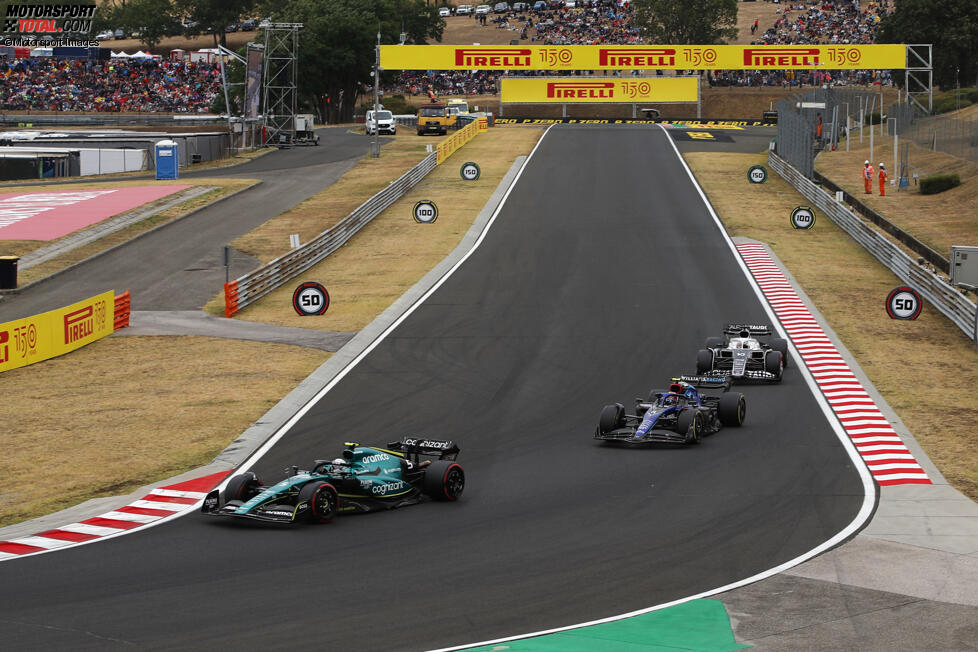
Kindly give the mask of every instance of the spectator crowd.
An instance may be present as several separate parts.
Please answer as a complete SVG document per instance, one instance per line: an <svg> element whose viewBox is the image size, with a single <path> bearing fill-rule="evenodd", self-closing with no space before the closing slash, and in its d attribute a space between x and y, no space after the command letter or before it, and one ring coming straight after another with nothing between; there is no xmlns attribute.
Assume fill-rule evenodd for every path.
<svg viewBox="0 0 978 652"><path fill-rule="evenodd" d="M874 44L881 19L892 11L892 4L887 0L878 3L870 2L863 9L857 0L821 0L806 4L789 4L777 10L779 16L774 25L766 30L753 44L767 45L790 44Z"/></svg>
<svg viewBox="0 0 978 652"><path fill-rule="evenodd" d="M221 89L219 65L197 62L138 59L98 61L74 61L40 57L0 62L0 110L94 111L99 112L132 111L191 113L206 112ZM487 23L514 32L514 41L543 45L637 44L643 42L641 30L634 26L631 6L610 0L581 0L574 8L553 0L538 9L526 8L492 16ZM780 3L774 25L764 29L755 20L750 29L756 45L866 44L875 42L881 19L893 10L893 0L880 0L867 3L856 0L816 0L805 3ZM892 83L889 71L707 71L710 86L799 86L803 85ZM417 95L489 95L498 93L498 71L403 71L385 91ZM471 16L487 26L486 16Z"/></svg>
<svg viewBox="0 0 978 652"><path fill-rule="evenodd" d="M637 44L643 42L641 30L634 26L631 7L607 0L578 2L572 9L557 1L548 2L546 7L487 17L471 15L477 24L491 25L518 33L521 40L537 45ZM806 3L782 2L776 10L775 24L765 29L756 19L751 25L752 45L853 44L870 44L875 42L881 19L893 11L893 0L860 1L856 0L816 0ZM712 70L705 73L710 86L796 86L832 84L857 85L893 83L890 71L855 70L815 71L769 70ZM404 71L389 90L413 94L481 95L496 93L499 73L488 71Z"/></svg>
<svg viewBox="0 0 978 652"><path fill-rule="evenodd" d="M140 59L97 61L56 60L51 58L29 58L0 63L0 108L7 110L37 110L107 112L131 111L186 113L205 113L221 89L220 67L216 64Z"/></svg>
<svg viewBox="0 0 978 652"><path fill-rule="evenodd" d="M808 3L785 3L776 10L778 17L773 25L767 29L755 40L751 41L751 45L861 45L874 43L883 17L894 11L891 0L863 4L855 0L818 0ZM840 70L790 71L776 70L772 71L710 71L707 78L711 86L766 86L843 85L892 84L891 71L853 70ZM754 35L758 30L757 20L751 28Z"/></svg>
<svg viewBox="0 0 978 652"><path fill-rule="evenodd" d="M502 29L507 29L519 35L519 40L535 45L591 45L602 44L627 45L641 42L641 31L632 25L632 12L628 2L621 5L610 0L583 0L574 7L566 7L563 2L554 1L539 9L527 9L488 17L484 14L471 16L475 23ZM496 94L500 73L493 71L404 71L388 90L416 95L424 94L467 95Z"/></svg>

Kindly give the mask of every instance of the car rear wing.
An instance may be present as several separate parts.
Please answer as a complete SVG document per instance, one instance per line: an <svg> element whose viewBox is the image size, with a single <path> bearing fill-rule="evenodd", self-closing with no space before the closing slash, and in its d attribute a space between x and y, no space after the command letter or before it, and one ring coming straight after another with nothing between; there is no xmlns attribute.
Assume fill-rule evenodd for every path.
<svg viewBox="0 0 978 652"><path fill-rule="evenodd" d="M674 382L684 382L698 389L722 389L727 392L732 386L732 376L725 374L719 374L708 376L681 376L673 379Z"/></svg>
<svg viewBox="0 0 978 652"><path fill-rule="evenodd" d="M771 335L772 331L768 325L746 324L725 324L723 331L725 335L737 335L746 330L750 336L758 336Z"/></svg>
<svg viewBox="0 0 978 652"><path fill-rule="evenodd" d="M413 454L416 457L420 455L435 456L445 460L455 460L460 450L455 441L430 439L418 437L406 437L399 441L388 444L388 448L393 451L402 452L409 455Z"/></svg>

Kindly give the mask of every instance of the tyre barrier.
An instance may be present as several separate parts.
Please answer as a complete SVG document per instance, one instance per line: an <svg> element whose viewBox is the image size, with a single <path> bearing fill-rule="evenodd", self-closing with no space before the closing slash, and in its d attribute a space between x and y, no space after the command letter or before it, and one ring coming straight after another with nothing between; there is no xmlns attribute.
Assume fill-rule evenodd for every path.
<svg viewBox="0 0 978 652"><path fill-rule="evenodd" d="M129 290L114 297L114 331L130 326L131 298Z"/></svg>

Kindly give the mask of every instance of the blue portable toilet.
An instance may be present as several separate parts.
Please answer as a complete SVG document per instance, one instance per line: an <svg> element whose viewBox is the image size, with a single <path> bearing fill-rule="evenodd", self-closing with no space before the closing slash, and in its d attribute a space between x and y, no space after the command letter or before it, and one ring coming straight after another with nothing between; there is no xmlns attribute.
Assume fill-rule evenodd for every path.
<svg viewBox="0 0 978 652"><path fill-rule="evenodd" d="M165 180L178 179L179 173L178 169L179 165L178 148L178 144L171 140L160 140L155 145L155 156L156 180Z"/></svg>

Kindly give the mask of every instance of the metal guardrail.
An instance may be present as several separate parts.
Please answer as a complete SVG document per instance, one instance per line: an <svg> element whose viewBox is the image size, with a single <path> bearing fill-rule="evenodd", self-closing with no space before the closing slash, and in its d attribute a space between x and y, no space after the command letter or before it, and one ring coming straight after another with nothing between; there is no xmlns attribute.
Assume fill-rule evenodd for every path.
<svg viewBox="0 0 978 652"><path fill-rule="evenodd" d="M769 166L793 186L810 202L824 213L904 282L918 291L929 302L978 344L978 308L944 278L921 266L902 250L853 213L847 205L837 202L834 198L773 152L769 152Z"/></svg>
<svg viewBox="0 0 978 652"><path fill-rule="evenodd" d="M403 196L436 167L436 153L432 152L417 165L362 204L337 224L299 247L251 272L225 284L225 316L229 317L315 265L341 247L364 226Z"/></svg>
<svg viewBox="0 0 978 652"><path fill-rule="evenodd" d="M826 177L815 171L813 175L813 180L833 192L843 192L844 201L856 211L885 231L946 274L950 274L950 261L933 249L898 227Z"/></svg>

